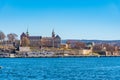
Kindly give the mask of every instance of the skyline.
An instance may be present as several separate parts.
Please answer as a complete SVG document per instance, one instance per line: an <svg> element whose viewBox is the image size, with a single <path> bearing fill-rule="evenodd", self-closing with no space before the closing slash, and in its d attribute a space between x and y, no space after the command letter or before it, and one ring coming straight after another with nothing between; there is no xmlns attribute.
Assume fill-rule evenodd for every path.
<svg viewBox="0 0 120 80"><path fill-rule="evenodd" d="M28 27L29 33L30 35L34 35L37 36L37 35L44 36L51 36L52 29L54 29L55 33L59 35L62 39L87 39L106 40L120 40L120 36L119 38L120 32L120 7L120 1L118 0L99 0L101 1L95 0L57 0L59 1L53 0L7 0L0 0L0 30L4 32L6 34L11 33L15 33L21 36L22 32L26 32Z"/></svg>

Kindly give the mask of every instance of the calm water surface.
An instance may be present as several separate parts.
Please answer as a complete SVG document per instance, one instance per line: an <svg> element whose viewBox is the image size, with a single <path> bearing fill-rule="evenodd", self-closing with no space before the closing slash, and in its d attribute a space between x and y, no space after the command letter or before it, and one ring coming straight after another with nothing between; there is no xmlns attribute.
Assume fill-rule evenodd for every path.
<svg viewBox="0 0 120 80"><path fill-rule="evenodd" d="M3 66L2 70L1 68L0 71L0 80L120 80L120 57L102 57L98 58L92 57L86 57L84 58L0 58L0 66Z"/></svg>

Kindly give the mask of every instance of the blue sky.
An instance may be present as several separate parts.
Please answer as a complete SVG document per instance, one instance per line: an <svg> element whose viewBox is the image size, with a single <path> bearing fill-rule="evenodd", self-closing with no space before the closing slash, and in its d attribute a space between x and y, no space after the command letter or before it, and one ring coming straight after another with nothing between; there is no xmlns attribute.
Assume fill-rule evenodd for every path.
<svg viewBox="0 0 120 80"><path fill-rule="evenodd" d="M62 39L89 39L108 40L120 40L120 0L0 0L0 30L2 30L5 34L12 33L10 32L15 33L19 35L23 32L26 32L28 26L29 32L29 34L32 35L51 36L51 32L54 27L54 29L56 34L60 35Z"/></svg>

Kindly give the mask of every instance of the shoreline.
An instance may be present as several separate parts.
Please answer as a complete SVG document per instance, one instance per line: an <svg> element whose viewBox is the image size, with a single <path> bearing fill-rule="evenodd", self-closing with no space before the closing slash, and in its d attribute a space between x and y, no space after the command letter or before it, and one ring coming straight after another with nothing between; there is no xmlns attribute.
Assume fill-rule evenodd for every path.
<svg viewBox="0 0 120 80"><path fill-rule="evenodd" d="M120 55L118 56L111 55L109 56L104 55L96 56L92 55L94 56L90 56L78 55L73 55L75 56L71 55L67 56L59 55L55 55L57 56L45 56L33 57L0 57L1 58L86 58L90 57L95 58L108 57L120 57Z"/></svg>

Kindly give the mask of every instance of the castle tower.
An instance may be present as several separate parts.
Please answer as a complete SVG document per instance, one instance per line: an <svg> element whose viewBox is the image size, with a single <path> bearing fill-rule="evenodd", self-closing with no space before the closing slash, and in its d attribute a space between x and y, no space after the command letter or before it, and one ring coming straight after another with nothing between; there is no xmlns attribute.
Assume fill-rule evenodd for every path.
<svg viewBox="0 0 120 80"><path fill-rule="evenodd" d="M54 49L55 43L54 39L55 37L55 33L53 28L52 33L52 39L53 37L52 45Z"/></svg>
<svg viewBox="0 0 120 80"><path fill-rule="evenodd" d="M29 34L28 29L27 27L26 35L28 38Z"/></svg>
<svg viewBox="0 0 120 80"><path fill-rule="evenodd" d="M54 38L55 37L55 33L53 28L52 33L52 37Z"/></svg>

